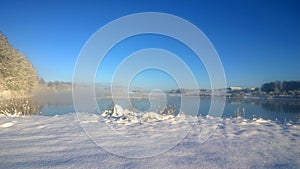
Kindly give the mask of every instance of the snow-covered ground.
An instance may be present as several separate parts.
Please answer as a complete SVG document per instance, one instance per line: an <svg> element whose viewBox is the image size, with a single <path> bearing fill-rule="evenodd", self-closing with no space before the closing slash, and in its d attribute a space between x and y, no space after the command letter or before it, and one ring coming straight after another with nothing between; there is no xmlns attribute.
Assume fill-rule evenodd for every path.
<svg viewBox="0 0 300 169"><path fill-rule="evenodd" d="M253 120L235 119L202 118L196 119L194 127L190 122L191 118L183 116L177 119L164 117L166 120L153 120L151 114L144 115L148 120L129 121L125 119L115 121L98 115L85 113L74 113L59 116L49 117L35 115L15 117L0 116L0 169L19 168L131 168L244 168L300 168L300 124L284 124L258 119ZM130 137L128 141L111 135L116 132L133 137L141 137L158 140L158 145L144 145L146 150L150 148L154 152L141 152L135 148L143 145L138 138L135 143ZM217 123L218 127L206 141L201 140L200 133L204 134L207 128L213 128ZM173 144L176 137L181 139L173 146L164 145L169 142ZM178 133L178 131L190 131L187 135ZM109 126L99 130L99 126ZM161 148L161 152L157 151Z"/></svg>

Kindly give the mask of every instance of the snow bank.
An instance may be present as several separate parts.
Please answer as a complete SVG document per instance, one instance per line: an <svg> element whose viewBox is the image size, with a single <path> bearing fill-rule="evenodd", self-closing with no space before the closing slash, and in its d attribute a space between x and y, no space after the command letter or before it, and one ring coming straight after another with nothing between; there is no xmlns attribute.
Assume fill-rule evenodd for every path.
<svg viewBox="0 0 300 169"><path fill-rule="evenodd" d="M140 118L133 122L119 120L115 121L98 115L85 113L74 113L53 117L38 116L0 117L0 143L1 147L0 158L0 168L104 168L300 168L300 124L294 124L286 125L260 119L253 120L237 119L224 119L208 117L206 118L198 118L194 124L189 122L195 121L194 117L190 117L183 115L179 118L168 118L164 119L144 121L140 124ZM116 131L131 137L138 136L160 139L164 143L163 138L167 138L172 139L177 137L177 131L183 128L190 128L191 123L192 127L188 134L177 144L172 148L157 155L146 158L130 158L113 154L95 144L94 140L90 139L91 135L87 135L81 126L82 125L90 130L94 127L107 125L106 130L94 131L97 136L106 138L105 142L106 148L111 147L117 147L125 150L128 149L128 157L139 143L123 140L122 144L111 137L111 133ZM218 127L208 140L200 140L201 134L205 135L206 128L214 128L216 124ZM171 130L167 132L170 137L162 137L159 132L163 132L166 128ZM156 149L155 145L149 145ZM77 118L80 117L80 124Z"/></svg>

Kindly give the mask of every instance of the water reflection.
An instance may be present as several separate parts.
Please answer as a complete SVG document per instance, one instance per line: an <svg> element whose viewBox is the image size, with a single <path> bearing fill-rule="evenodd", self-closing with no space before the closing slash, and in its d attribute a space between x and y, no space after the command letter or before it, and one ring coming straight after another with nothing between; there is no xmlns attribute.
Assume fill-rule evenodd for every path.
<svg viewBox="0 0 300 169"><path fill-rule="evenodd" d="M231 98L233 99L228 99L226 105L224 113L224 117L233 117L240 116L244 118L250 119L257 118L262 118L268 120L283 122L289 121L298 122L300 121L300 100L298 99L255 99ZM233 115L232 112L236 112Z"/></svg>
<svg viewBox="0 0 300 169"><path fill-rule="evenodd" d="M40 111L36 112L36 114L47 116L51 116L58 115L66 114L75 112L73 104L72 93L70 92L44 92L36 95L31 98L37 104L43 107L42 108Z"/></svg>
<svg viewBox="0 0 300 169"><path fill-rule="evenodd" d="M251 99L235 98L226 99L229 104L254 104L259 106L268 111L276 112L280 112L282 113L286 112L293 113L300 113L300 100L298 99Z"/></svg>
<svg viewBox="0 0 300 169"><path fill-rule="evenodd" d="M299 113L300 111L300 102L298 101L299 102L293 101L289 101L286 100L282 101L277 101L273 102L269 101L264 102L261 104L263 108L264 108L271 111L276 112L284 112Z"/></svg>

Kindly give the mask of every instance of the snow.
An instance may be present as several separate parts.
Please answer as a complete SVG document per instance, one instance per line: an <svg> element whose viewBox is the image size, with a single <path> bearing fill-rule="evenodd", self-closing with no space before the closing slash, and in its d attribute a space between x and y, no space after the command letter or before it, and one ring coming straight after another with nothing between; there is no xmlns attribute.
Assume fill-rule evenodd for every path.
<svg viewBox="0 0 300 169"><path fill-rule="evenodd" d="M7 123L2 124L0 127L4 128L9 127L15 124L11 122L7 122Z"/></svg>
<svg viewBox="0 0 300 169"><path fill-rule="evenodd" d="M132 121L120 118L116 120L89 113L75 113L50 117L34 115L14 117L0 116L0 169L13 168L121 168L236 168L300 168L300 125L293 123L280 124L272 121L261 119L248 120L240 118L226 118L202 117L197 118L182 114L178 117L164 116L157 115L149 112ZM187 130L187 134L179 133ZM140 138L145 141L140 143ZM149 153L140 148L145 148ZM166 145L175 143L175 145Z"/></svg>

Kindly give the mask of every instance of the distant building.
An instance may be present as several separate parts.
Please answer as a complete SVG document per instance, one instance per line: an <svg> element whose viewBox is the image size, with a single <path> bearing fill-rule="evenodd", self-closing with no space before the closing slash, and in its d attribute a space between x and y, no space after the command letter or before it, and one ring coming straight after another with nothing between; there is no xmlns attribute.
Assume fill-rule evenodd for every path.
<svg viewBox="0 0 300 169"><path fill-rule="evenodd" d="M228 89L231 91L240 91L244 89L240 87L239 87L229 87Z"/></svg>

